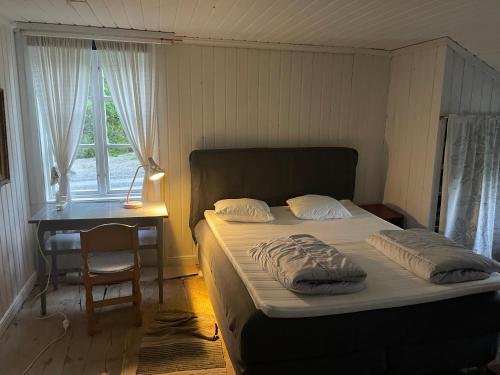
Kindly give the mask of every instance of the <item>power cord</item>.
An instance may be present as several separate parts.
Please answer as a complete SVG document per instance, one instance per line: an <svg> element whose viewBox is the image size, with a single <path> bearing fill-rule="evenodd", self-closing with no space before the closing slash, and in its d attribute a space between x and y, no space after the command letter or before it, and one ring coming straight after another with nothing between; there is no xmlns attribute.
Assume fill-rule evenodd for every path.
<svg viewBox="0 0 500 375"><path fill-rule="evenodd" d="M46 264L49 272L48 273L47 280L45 285L41 291L33 297L32 298L29 302L31 304L39 297L43 294L47 292L50 284L51 275L52 271L52 265L48 259L43 252L42 249L38 235L38 232L41 224L40 220L37 225L36 229L37 237L36 235L37 243L37 248L42 258ZM42 285L40 285L40 288L42 288Z"/></svg>
<svg viewBox="0 0 500 375"><path fill-rule="evenodd" d="M40 357L43 353L53 345L61 340L66 336L70 323L66 315L62 312L57 312L48 316L36 318L40 320L48 319L54 316L59 315L63 315L64 319L62 323L62 327L64 331L63 333L51 341L45 346L42 349L32 360L25 369L21 375L26 375Z"/></svg>
<svg viewBox="0 0 500 375"><path fill-rule="evenodd" d="M53 345L63 339L66 335L70 325L70 321L69 320L64 312L59 311L47 316L43 316L35 319L39 320L43 320L48 319L55 316L60 315L64 318L62 322L63 333L51 341L45 346L42 349L33 359L28 365L23 372L22 375L26 375L43 353L47 350ZM32 305L35 300L43 294L47 292L50 284L51 275L52 271L52 266L50 262L43 252L38 236L38 232L40 227L41 222L38 222L36 230L37 236L37 246L41 256L47 265L48 270L48 274L46 283L42 290L31 299L28 303ZM39 286L42 288L42 285Z"/></svg>

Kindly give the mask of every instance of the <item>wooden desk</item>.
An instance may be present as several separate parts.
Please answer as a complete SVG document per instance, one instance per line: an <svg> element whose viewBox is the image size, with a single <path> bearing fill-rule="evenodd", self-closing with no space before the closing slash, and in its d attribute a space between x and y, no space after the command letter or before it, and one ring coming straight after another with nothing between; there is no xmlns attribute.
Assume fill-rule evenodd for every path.
<svg viewBox="0 0 500 375"><path fill-rule="evenodd" d="M158 284L159 292L159 302L163 304L163 251L164 247L163 220L168 217L168 212L164 203L146 204L140 209L124 209L121 202L70 202L63 211L57 211L54 204L45 204L28 222L37 225L37 237L43 253L52 256L53 262L57 260L56 256L64 253L64 249L47 251L45 247L45 233L53 231L76 231L88 229L106 223L120 223L145 227L155 227L157 235L156 247L157 251ZM38 260L38 277L39 283L43 289L46 282L46 263L37 248ZM42 315L46 315L46 296L44 292L41 296L41 303Z"/></svg>

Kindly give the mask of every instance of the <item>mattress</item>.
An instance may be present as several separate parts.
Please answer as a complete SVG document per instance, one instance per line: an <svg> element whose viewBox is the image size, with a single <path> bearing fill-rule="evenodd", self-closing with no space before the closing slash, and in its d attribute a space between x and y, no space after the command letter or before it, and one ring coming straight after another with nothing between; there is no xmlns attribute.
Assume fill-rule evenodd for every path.
<svg viewBox="0 0 500 375"><path fill-rule="evenodd" d="M349 219L321 221L307 221L296 219L287 207L272 207L272 212L276 219L273 223L246 223L226 222L218 218L212 210L205 211L205 218L220 246L243 282L256 307L269 317L284 318L308 317L341 314L419 304L496 290L500 289L500 274L494 274L488 279L457 284L436 285L415 276L367 244L365 240L371 233L383 229L397 229L397 228L348 201L342 201L353 215ZM282 237L302 233L308 233L333 246L347 255L367 272L367 288L360 292L348 295L326 296L312 296L296 294L286 289L256 263L248 254L248 249L260 242L271 238Z"/></svg>

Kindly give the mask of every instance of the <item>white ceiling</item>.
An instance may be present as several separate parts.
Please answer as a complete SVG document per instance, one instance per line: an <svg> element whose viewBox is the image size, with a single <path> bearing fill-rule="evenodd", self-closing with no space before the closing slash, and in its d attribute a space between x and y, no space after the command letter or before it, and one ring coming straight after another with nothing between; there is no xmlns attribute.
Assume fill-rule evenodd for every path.
<svg viewBox="0 0 500 375"><path fill-rule="evenodd" d="M500 0L85 0L76 1L58 0L0 0L0 15L10 20L99 26L172 32L180 36L303 44L373 48L390 50L444 36L450 37L500 71Z"/></svg>

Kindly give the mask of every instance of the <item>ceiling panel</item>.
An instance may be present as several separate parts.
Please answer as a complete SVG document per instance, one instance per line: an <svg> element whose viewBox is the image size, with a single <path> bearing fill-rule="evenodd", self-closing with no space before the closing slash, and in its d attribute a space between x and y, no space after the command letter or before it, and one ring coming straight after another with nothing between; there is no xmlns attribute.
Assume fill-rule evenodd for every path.
<svg viewBox="0 0 500 375"><path fill-rule="evenodd" d="M9 20L100 26L171 32L181 36L222 39L356 47L392 50L416 43L445 36L449 36L500 71L500 0L494 0L89 0L81 2L62 0L0 0L0 14Z"/></svg>

